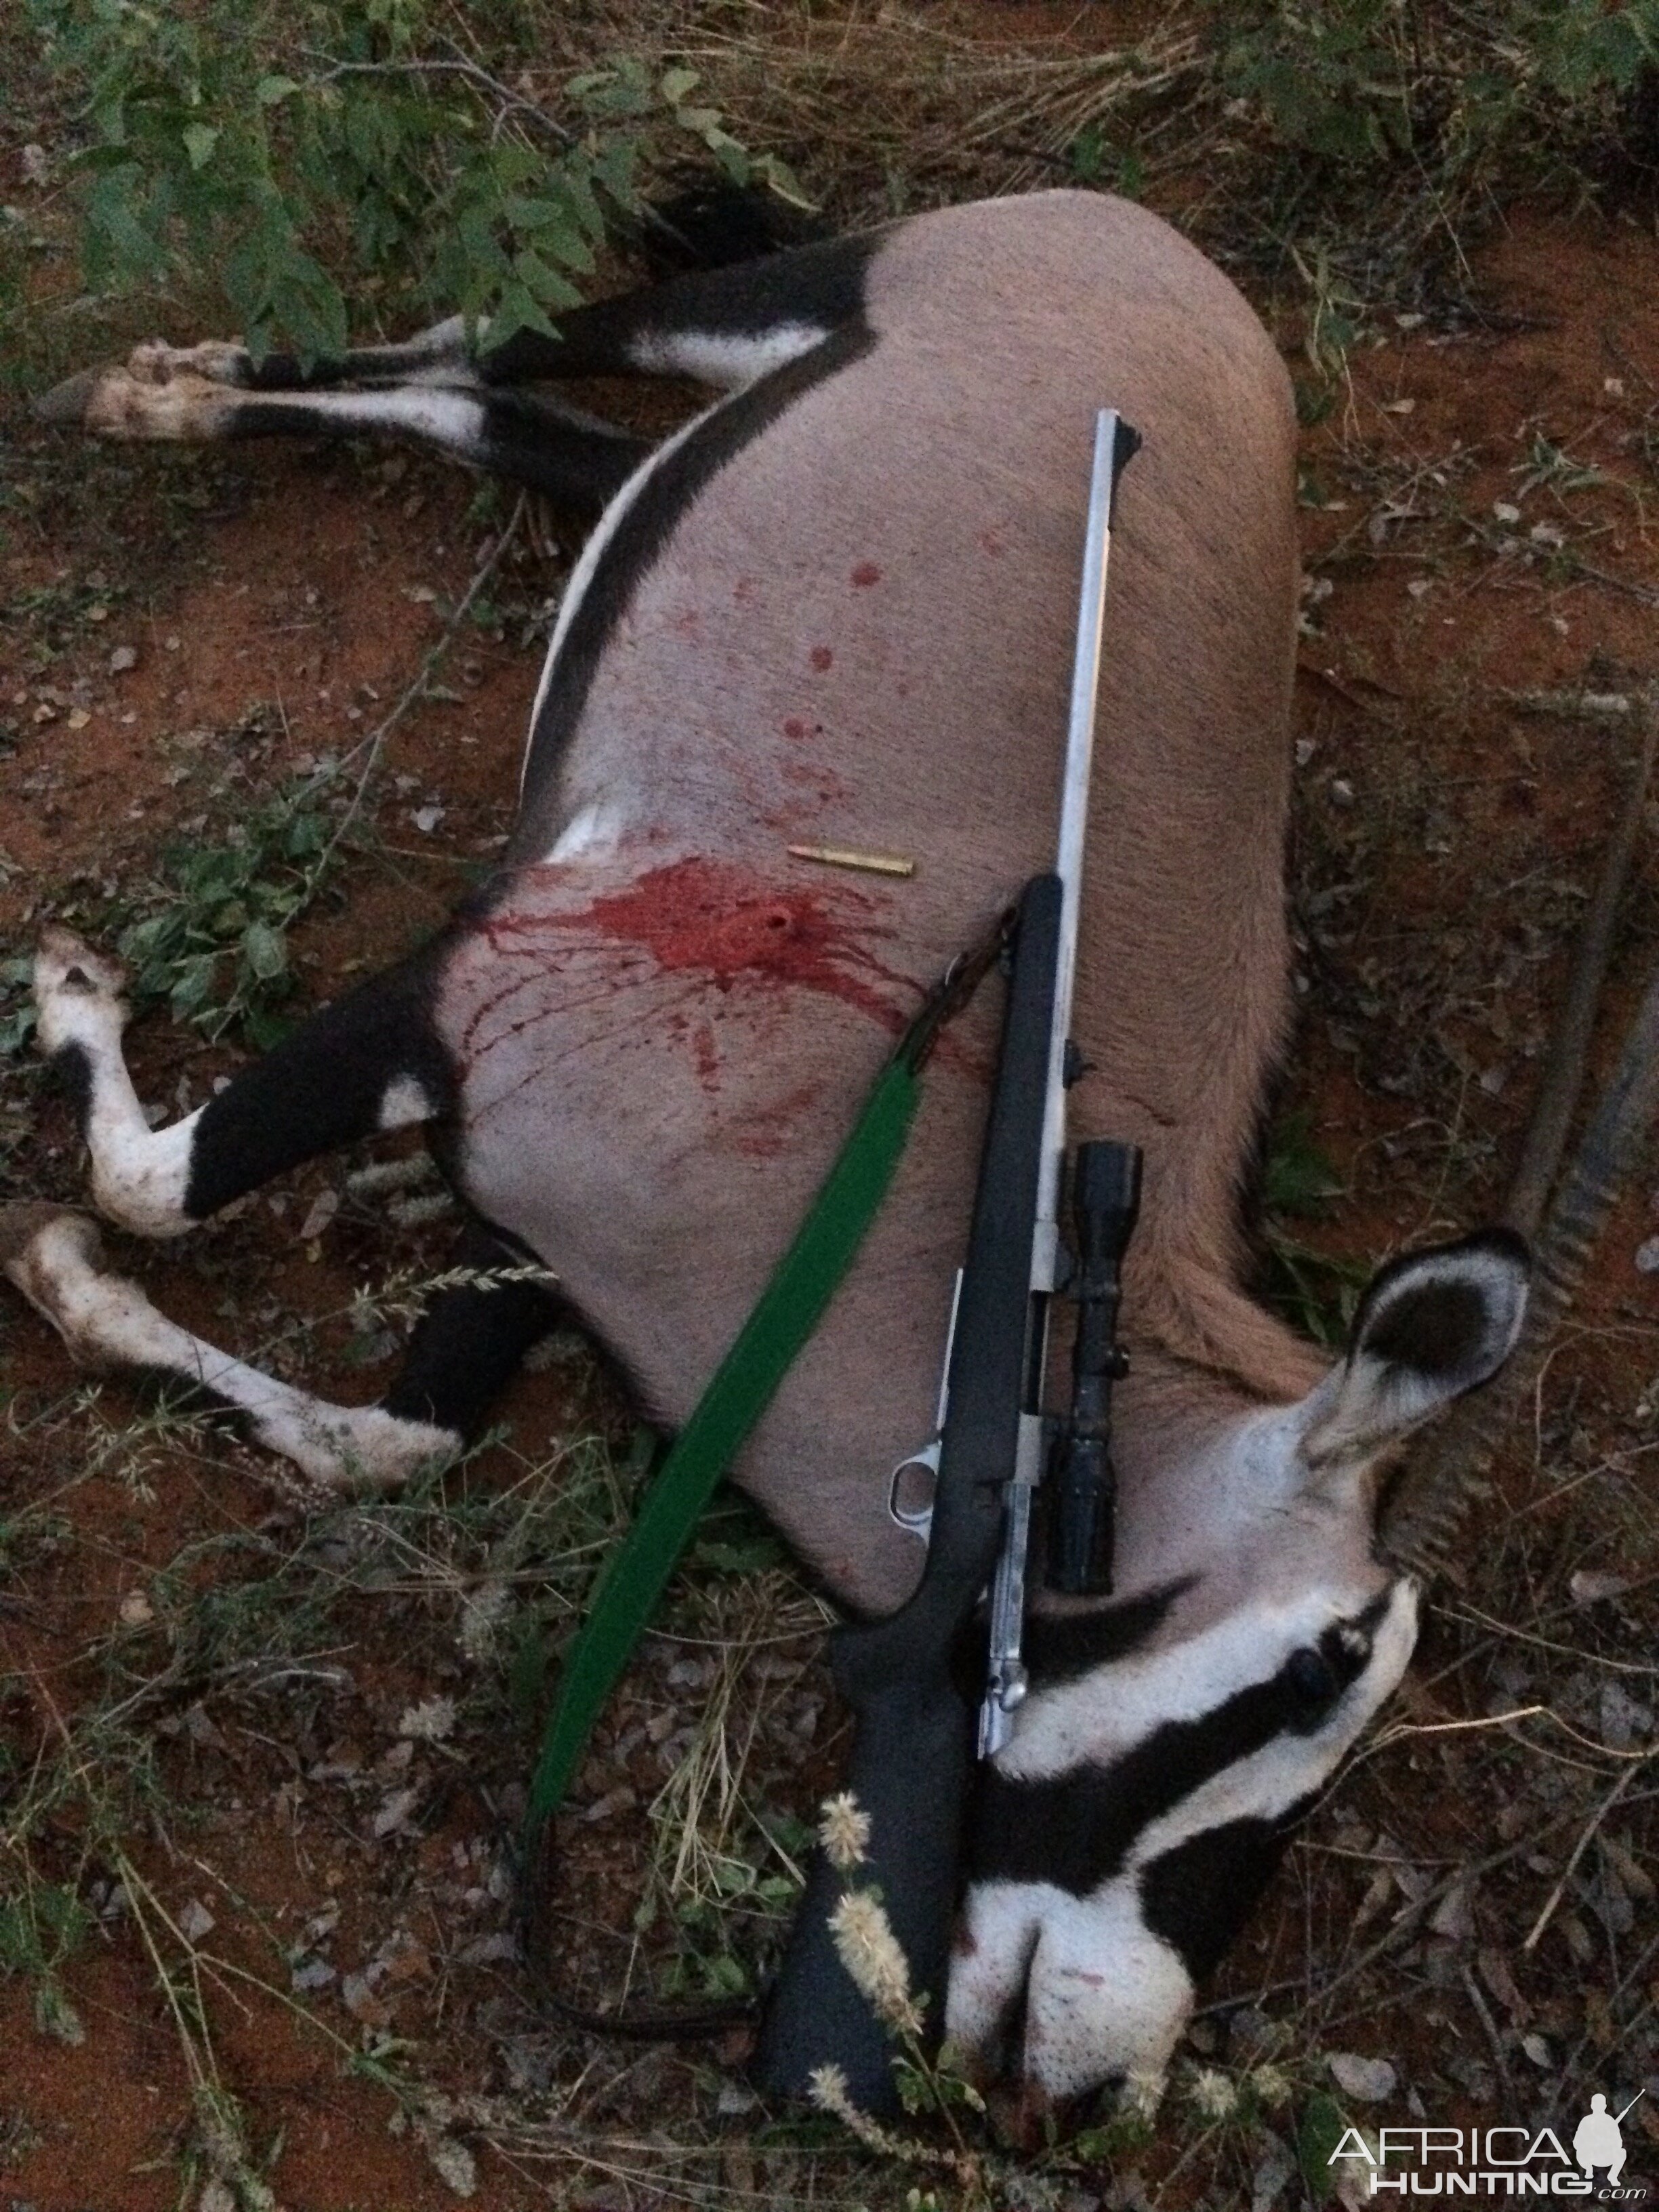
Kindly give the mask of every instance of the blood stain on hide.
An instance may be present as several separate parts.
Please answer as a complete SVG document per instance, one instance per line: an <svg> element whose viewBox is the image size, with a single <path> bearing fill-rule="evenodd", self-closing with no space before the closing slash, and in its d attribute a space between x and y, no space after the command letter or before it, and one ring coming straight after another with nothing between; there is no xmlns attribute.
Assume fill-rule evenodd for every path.
<svg viewBox="0 0 1659 2212"><path fill-rule="evenodd" d="M811 667L819 672L828 672L833 663L833 652L828 646L819 645L811 648L809 658Z"/></svg>
<svg viewBox="0 0 1659 2212"><path fill-rule="evenodd" d="M850 580L854 588L866 588L873 586L882 580L883 571L876 563L868 560L858 562L850 572Z"/></svg>
<svg viewBox="0 0 1659 2212"><path fill-rule="evenodd" d="M977 541L981 550L988 556L994 557L1001 557L1006 549L1000 532L994 529L988 529L981 533Z"/></svg>
<svg viewBox="0 0 1659 2212"><path fill-rule="evenodd" d="M802 1119L818 1101L816 1086L803 1084L776 1100L745 1107L726 1131L726 1140L733 1152L756 1159L770 1160L784 1155Z"/></svg>
<svg viewBox="0 0 1659 2212"><path fill-rule="evenodd" d="M713 1024L706 1021L698 1024L693 1035L692 1044L697 1078L705 1089L712 1091L718 1089L719 1056Z"/></svg>
<svg viewBox="0 0 1659 2212"><path fill-rule="evenodd" d="M573 933L641 951L664 973L709 976L718 989L809 990L837 999L896 1034L902 1030L917 990L909 979L876 961L862 941L884 933L874 921L878 902L860 893L779 887L730 864L691 857L648 871L624 890L599 897L584 910L555 915L495 914L485 927L496 951L532 950L537 941ZM696 1036L692 1044L703 1073L704 1048Z"/></svg>
<svg viewBox="0 0 1659 2212"><path fill-rule="evenodd" d="M804 741L808 734L808 726L805 721L799 717L792 716L786 719L782 725L782 732L786 738L795 742Z"/></svg>

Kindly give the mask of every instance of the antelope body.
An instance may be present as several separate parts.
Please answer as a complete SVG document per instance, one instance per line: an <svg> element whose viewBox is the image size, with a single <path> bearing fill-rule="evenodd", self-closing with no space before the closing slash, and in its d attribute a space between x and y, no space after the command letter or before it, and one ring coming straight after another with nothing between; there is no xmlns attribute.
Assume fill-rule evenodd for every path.
<svg viewBox="0 0 1659 2212"><path fill-rule="evenodd" d="M1401 1674L1415 1634L1415 1592L1374 1551L1376 1468L1395 1439L1500 1364L1520 1325L1525 1255L1501 1232L1395 1263L1376 1280L1335 1369L1241 1291L1234 1206L1268 1067L1285 1036L1288 959L1281 880L1297 570L1291 392L1269 338L1225 277L1153 216L1109 198L1061 192L954 210L575 313L559 345L525 337L473 362L453 325L305 380L225 347L149 350L58 403L102 430L179 437L391 427L603 506L561 612L531 732L518 823L495 878L430 946L309 1023L185 1123L149 1133L120 1062L118 975L64 933L49 933L38 970L41 1041L78 1073L100 1211L137 1233L169 1236L324 1147L422 1119L475 1221L472 1256L538 1258L665 1427L683 1422L799 1222L891 1044L932 981L1052 856L1094 410L1114 405L1144 434L1115 532L1074 1026L1088 1070L1071 1095L1073 1131L1141 1145L1146 1185L1124 1309L1133 1369L1117 1396L1118 1587L1109 1604L1049 1605L1030 1626L1035 1688L981 1794L947 2016L951 2034L988 2065L1010 2057L1048 2096L1163 2070L1205 1973L1267 1876L1285 1832ZM996 1044L990 988L946 1035L896 1188L849 1277L733 1472L843 1605L884 1613L914 1585L921 1548L888 1510L890 1471L927 1436ZM80 1218L23 1208L9 1218L9 1272L82 1356L167 1368L211 1388L319 1483L391 1482L457 1443L552 1310L539 1289L452 1292L416 1333L406 1374L378 1409L325 1406L185 1335L100 1264ZM522 381L629 368L702 375L730 393L654 453L519 390ZM910 879L835 874L787 854L800 842L910 857Z"/></svg>

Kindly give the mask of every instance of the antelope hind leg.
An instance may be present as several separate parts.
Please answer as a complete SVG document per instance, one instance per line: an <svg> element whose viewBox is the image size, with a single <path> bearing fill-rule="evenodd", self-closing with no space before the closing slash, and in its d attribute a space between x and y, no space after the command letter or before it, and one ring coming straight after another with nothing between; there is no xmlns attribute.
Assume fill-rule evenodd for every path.
<svg viewBox="0 0 1659 2212"><path fill-rule="evenodd" d="M126 1368L173 1380L240 1413L257 1443L295 1464L313 1486L331 1493L394 1490L419 1471L454 1457L464 1440L453 1429L398 1415L380 1406L352 1408L327 1404L246 1364L165 1318L136 1285L104 1269L99 1229L87 1216L48 1205L22 1204L0 1207L0 1268L60 1335L78 1363L96 1367Z"/></svg>

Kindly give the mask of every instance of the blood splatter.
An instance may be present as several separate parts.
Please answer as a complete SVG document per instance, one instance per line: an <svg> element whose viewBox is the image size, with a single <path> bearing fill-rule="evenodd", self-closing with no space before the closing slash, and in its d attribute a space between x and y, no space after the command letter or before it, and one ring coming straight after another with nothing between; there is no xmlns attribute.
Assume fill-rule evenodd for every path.
<svg viewBox="0 0 1659 2212"><path fill-rule="evenodd" d="M884 571L875 563L867 560L857 563L850 572L850 580L854 588L868 588L880 583Z"/></svg>
<svg viewBox="0 0 1659 2212"><path fill-rule="evenodd" d="M808 725L800 718L792 716L785 720L782 725L782 732L786 738L795 742L804 741L808 734Z"/></svg>
<svg viewBox="0 0 1659 2212"><path fill-rule="evenodd" d="M872 934L872 900L843 890L833 895L797 887L781 890L728 863L689 858L648 872L625 890L600 897L579 913L535 918L529 929L579 933L644 951L665 973L703 972L724 992L738 981L764 988L799 988L830 995L867 1014L896 1034L902 1029L914 985L873 958L860 939ZM513 916L496 916L491 928L515 935Z"/></svg>
<svg viewBox="0 0 1659 2212"><path fill-rule="evenodd" d="M827 672L833 664L833 652L828 646L820 645L811 648L809 658L811 667L820 672Z"/></svg>
<svg viewBox="0 0 1659 2212"><path fill-rule="evenodd" d="M981 533L977 541L981 550L988 556L994 557L1000 557L1006 550L1003 540L999 532L994 529L988 529Z"/></svg>
<svg viewBox="0 0 1659 2212"><path fill-rule="evenodd" d="M706 1021L698 1024L693 1035L692 1042L696 1073L706 1091L718 1090L719 1056L713 1024Z"/></svg>

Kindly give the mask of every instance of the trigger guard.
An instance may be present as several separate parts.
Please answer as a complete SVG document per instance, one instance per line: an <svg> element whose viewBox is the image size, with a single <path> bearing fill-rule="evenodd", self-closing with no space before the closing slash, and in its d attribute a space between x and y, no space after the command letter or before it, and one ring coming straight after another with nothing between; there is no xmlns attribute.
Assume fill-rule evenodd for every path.
<svg viewBox="0 0 1659 2212"><path fill-rule="evenodd" d="M908 1455L895 1466L890 1478L888 1507L890 1517L896 1526L927 1540L930 1540L933 1508L932 1501L924 1508L909 1511L900 1504L900 1481L909 1468L925 1468L936 1480L940 1463L941 1444L937 1438L924 1448Z"/></svg>

